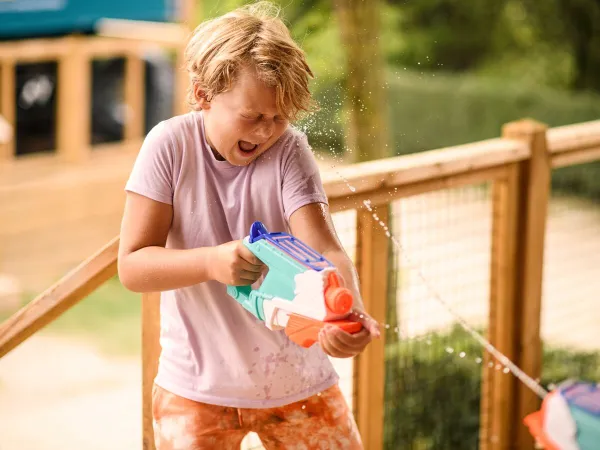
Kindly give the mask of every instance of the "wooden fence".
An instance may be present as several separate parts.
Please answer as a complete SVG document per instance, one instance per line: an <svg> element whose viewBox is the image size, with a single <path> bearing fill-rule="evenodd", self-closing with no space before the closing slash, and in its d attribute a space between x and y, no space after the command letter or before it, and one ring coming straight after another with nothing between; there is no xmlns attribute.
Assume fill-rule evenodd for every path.
<svg viewBox="0 0 600 450"><path fill-rule="evenodd" d="M540 377L541 357L540 320L544 242L551 173L553 168L600 160L600 121L550 129L532 120L524 120L505 125L501 138L465 145L347 166L322 174L333 213L356 209L356 259L365 307L380 323L386 320L389 241L376 222L388 222L390 203L395 200L451 187L491 182L493 211L488 336L493 344L533 378ZM0 326L0 358L93 291L117 272L117 250L119 241L118 236ZM533 448L532 441L520 420L539 405L539 399L513 377L499 376L493 371L486 371L482 389L480 449ZM384 402L384 339L373 342L356 360L354 376L355 413L367 450L383 447ZM151 389L159 354L159 294L143 294L142 324L143 382L143 449L152 449ZM377 220L364 204L366 200L377 215ZM527 316L527 327L521 320Z"/></svg>

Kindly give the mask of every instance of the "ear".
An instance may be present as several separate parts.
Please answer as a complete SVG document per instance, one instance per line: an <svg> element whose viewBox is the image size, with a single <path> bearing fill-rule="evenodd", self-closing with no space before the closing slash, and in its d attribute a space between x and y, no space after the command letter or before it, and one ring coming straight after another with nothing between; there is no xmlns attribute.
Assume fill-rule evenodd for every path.
<svg viewBox="0 0 600 450"><path fill-rule="evenodd" d="M207 94L198 84L194 84L194 95L198 104L200 108L205 110L210 109L210 102L207 98Z"/></svg>

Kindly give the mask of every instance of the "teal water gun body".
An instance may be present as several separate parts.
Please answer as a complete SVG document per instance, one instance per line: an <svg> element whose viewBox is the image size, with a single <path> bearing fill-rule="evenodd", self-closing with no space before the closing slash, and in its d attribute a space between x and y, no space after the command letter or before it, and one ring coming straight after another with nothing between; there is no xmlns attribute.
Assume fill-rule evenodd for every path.
<svg viewBox="0 0 600 450"><path fill-rule="evenodd" d="M249 236L244 239L243 244L268 267L268 272L259 288L253 290L251 286L227 286L227 292L247 310L259 319L271 330L284 329L287 336L298 345L307 348L313 345L317 340L320 329L329 324L340 328L349 333L354 333L362 330L362 323L346 320L353 307L353 297L350 291L341 285L341 280L336 268L320 254L290 234L281 232L269 233L261 222L254 222L251 227Z"/></svg>

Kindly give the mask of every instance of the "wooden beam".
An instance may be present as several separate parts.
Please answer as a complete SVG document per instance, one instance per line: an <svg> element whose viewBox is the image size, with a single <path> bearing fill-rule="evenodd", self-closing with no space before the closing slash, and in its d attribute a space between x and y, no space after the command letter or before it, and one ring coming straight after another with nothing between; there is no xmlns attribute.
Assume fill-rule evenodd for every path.
<svg viewBox="0 0 600 450"><path fill-rule="evenodd" d="M68 273L54 285L41 294L0 325L0 358L16 347L22 342L58 317L92 292L98 287L117 273L117 260L119 240L117 236L106 245L72 271Z"/></svg>
<svg viewBox="0 0 600 450"><path fill-rule="evenodd" d="M330 199L330 212L337 212L349 209L359 209L364 208L364 201L368 201L373 205L382 205L398 199L444 189L454 188L462 186L479 184L501 178L506 177L507 166L500 166L463 173L411 183L403 184L396 187L385 187L359 194L350 192L346 197L334 197Z"/></svg>
<svg viewBox="0 0 600 450"><path fill-rule="evenodd" d="M73 37L69 40L70 52L59 60L58 69L58 75L57 130L57 146L60 158L67 162L80 162L89 158L91 149L91 63L84 50L85 40L78 37Z"/></svg>
<svg viewBox="0 0 600 450"><path fill-rule="evenodd" d="M142 404L142 416L143 450L155 450L153 426L152 405L152 390L158 367L158 361L161 349L159 340L160 332L160 293L146 293L142 295Z"/></svg>
<svg viewBox="0 0 600 450"><path fill-rule="evenodd" d="M175 70L175 81L173 103L173 110L175 115L184 114L190 110L186 98L188 89L190 85L190 81L188 73L185 67L185 49L182 45L181 48L177 50Z"/></svg>
<svg viewBox="0 0 600 450"><path fill-rule="evenodd" d="M375 210L379 220L374 219L372 211L364 210L357 212L357 265L361 286L361 293L366 311L376 320L380 323L385 323L387 310L389 246L389 241L384 231L379 225L378 220L388 223L390 217L389 204ZM359 430L361 434L365 448L374 450L383 449L384 404L385 382L385 330L382 330L381 339L374 340L356 359L355 366L354 389L356 393L355 413Z"/></svg>
<svg viewBox="0 0 600 450"><path fill-rule="evenodd" d="M52 61L61 58L69 53L68 38L44 38L40 39L28 39L13 41L0 42L0 61L12 60L15 62L36 62Z"/></svg>
<svg viewBox="0 0 600 450"><path fill-rule="evenodd" d="M507 176L494 182L492 189L492 202L493 209L490 290L490 300L488 338L492 344L513 361L516 357L518 338L518 324L515 316L518 309L515 288L517 237L517 222L519 202L519 163L514 163L507 168ZM513 448L515 425L514 416L516 396L517 379L496 369L498 361L486 354L483 376L480 436L480 450L496 450ZM494 367L488 366L490 362Z"/></svg>
<svg viewBox="0 0 600 450"><path fill-rule="evenodd" d="M523 142L506 139L492 139L471 144L456 146L396 157L339 167L334 170L324 171L322 176L329 198L345 198L351 195L369 192L385 188L392 188L423 181L447 178L466 173L476 173L481 170L501 166L529 158L529 149ZM354 190L350 191L349 184Z"/></svg>
<svg viewBox="0 0 600 450"><path fill-rule="evenodd" d="M188 30L186 27L176 23L157 22L121 19L104 18L97 21L95 29L98 36L142 41L149 43L159 44L163 46L169 46L178 47L187 38Z"/></svg>
<svg viewBox="0 0 600 450"><path fill-rule="evenodd" d="M129 53L126 58L124 88L124 98L126 106L126 118L124 126L124 140L143 139L145 127L145 71L144 62L138 53Z"/></svg>
<svg viewBox="0 0 600 450"><path fill-rule="evenodd" d="M0 62L0 114L4 123L0 123L0 134L2 135L0 139L0 166L12 161L15 157L15 153L16 141L15 137L16 133L16 99L15 68L14 61L10 59Z"/></svg>
<svg viewBox="0 0 600 450"><path fill-rule="evenodd" d="M600 120L587 122L552 128L547 130L547 139L548 151L554 155L559 153L568 152L575 150L600 146Z"/></svg>
<svg viewBox="0 0 600 450"><path fill-rule="evenodd" d="M551 154L551 163L553 168L558 168L562 167L588 163L589 162L600 160L600 145L596 147L588 147L575 150Z"/></svg>
<svg viewBox="0 0 600 450"><path fill-rule="evenodd" d="M515 288L514 301L518 308L514 314L518 344L516 351L516 364L533 379L541 378L542 362L542 345L540 336L544 250L548 204L550 195L551 159L546 140L546 125L530 120L525 120L506 124L503 128L503 137L523 141L531 150L531 158L520 163L518 203L516 210L517 222L515 231L517 242L515 269ZM526 449L533 448L534 442L522 421L524 417L538 409L540 405L540 400L535 393L522 383L518 383L516 390L516 408L512 418L515 437L512 448Z"/></svg>

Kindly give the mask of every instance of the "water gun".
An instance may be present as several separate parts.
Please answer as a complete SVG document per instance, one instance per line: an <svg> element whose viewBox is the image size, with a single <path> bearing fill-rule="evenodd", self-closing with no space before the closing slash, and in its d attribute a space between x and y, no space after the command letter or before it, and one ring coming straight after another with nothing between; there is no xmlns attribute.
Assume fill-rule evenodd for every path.
<svg viewBox="0 0 600 450"><path fill-rule="evenodd" d="M544 399L540 410L526 416L524 422L532 435L546 450L594 450L600 448L600 388L598 384L578 381L566 381L548 394Z"/></svg>
<svg viewBox="0 0 600 450"><path fill-rule="evenodd" d="M341 285L341 280L335 267L321 255L298 239L287 233L279 232L269 233L261 222L254 222L250 229L250 233L243 241L245 246L268 267L268 272L257 290L249 286L227 286L227 293L267 326L271 330L285 330L286 335L295 343L305 348L312 346L318 339L318 333L326 325L336 326L349 333L356 333L362 329L362 324L347 319L353 307L353 297L350 291Z"/></svg>

